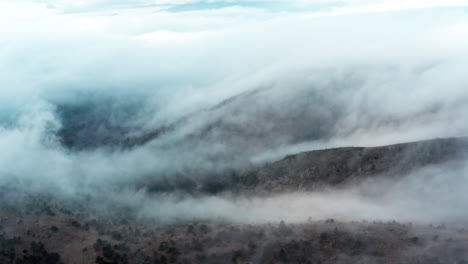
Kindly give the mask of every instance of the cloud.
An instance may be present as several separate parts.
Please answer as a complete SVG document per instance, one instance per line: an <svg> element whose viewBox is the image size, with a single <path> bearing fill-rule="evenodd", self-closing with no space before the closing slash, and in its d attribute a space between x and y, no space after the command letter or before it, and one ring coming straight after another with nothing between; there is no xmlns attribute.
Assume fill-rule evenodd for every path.
<svg viewBox="0 0 468 264"><path fill-rule="evenodd" d="M287 154L310 149L355 145L377 145L438 137L459 136L468 134L466 76L468 39L464 33L468 21L463 1L401 1L378 3L374 1L297 1L286 11L272 10L267 2L257 6L249 2L220 4L224 8L194 7L189 11L169 12L164 9L179 5L193 5L193 2L101 1L27 1L12 3L1 1L0 6L0 107L1 117L0 148L8 150L0 155L0 178L3 185L18 183L46 192L51 190L66 195L103 190L113 192L122 186L132 186L145 180L182 175L193 177L273 161ZM110 124L105 133L117 127L132 135L140 135L161 128L170 128L146 145L125 151L102 148L77 152L62 147L56 135L67 123L59 110L65 105L73 109L85 108L90 115L77 116L84 120L96 118L95 123ZM227 215L228 209L245 213L263 207L279 212L276 203L287 199L315 206L322 201L331 205L336 192L323 196L296 194L269 199L241 198L239 203L220 197L207 197L178 203L182 211L199 202L200 206L219 205L219 215ZM170 215L175 202L162 199L161 210ZM142 195L149 207L154 201L142 194L130 190L128 195ZM373 207L369 200L349 202ZM98 135L105 125L90 129ZM266 212L262 219L280 216ZM320 5L320 10L313 10L313 5ZM193 211L193 218L201 212Z"/></svg>
<svg viewBox="0 0 468 264"><path fill-rule="evenodd" d="M18 18L2 29L4 47L0 66L5 74L1 81L2 87L9 87L0 96L4 108L19 115L19 109L38 100L55 101L73 101L77 92L106 94L124 100L131 94L145 98L144 112L151 113L151 121L145 120L148 129L157 128L161 123L170 124L187 115L212 107L230 97L251 90L268 87L268 92L261 93L264 103L258 107L252 101L248 107L238 102L237 106L224 107L221 113L196 114L200 124L209 125L226 112L225 123L241 127L245 124L257 123L260 117L266 125L258 129L257 134L264 133L274 125L275 119L267 120L266 115L285 116L281 120L299 116L310 122L300 130L315 130L313 122L328 119L333 127L316 124L329 131L323 140L351 144L393 143L400 140L464 134L463 117L452 114L463 110L463 103L455 103L465 97L464 86L466 82L463 73L467 39L460 37L466 22L460 11L434 11L417 10L407 14L368 14L360 16L324 17L305 18L300 15L284 14L279 16L256 10L228 9L175 14L147 9L122 9L119 15L111 17L110 12L62 14L38 5L31 5L31 12L38 16ZM260 148L275 148L292 144L305 144L308 138L299 140L281 134L271 138ZM396 132L405 131L394 139L378 140ZM239 107L245 109L240 116L229 116ZM310 106L306 115L298 115L309 103L317 107ZM296 102L298 107L279 113L287 105L292 106ZM21 9L27 14L29 4L23 4ZM311 144L323 146L318 137L308 139L320 141ZM457 128L449 132L443 129L447 126ZM364 140L370 134L380 136ZM447 93L441 94L441 89L450 89ZM292 124L299 125L300 117ZM183 128L190 131L192 125Z"/></svg>
<svg viewBox="0 0 468 264"><path fill-rule="evenodd" d="M75 13L102 11L108 11L117 12L118 10L133 9L151 9L155 11L184 12L190 12L208 10L216 10L237 7L266 10L272 12L313 12L322 15L340 15L350 13L384 12L423 8L446 7L454 7L467 6L468 2L465 0L452 0L448 1L434 0L427 1L417 0L380 1L374 0L296 0L290 1L283 0L279 1L261 0L218 0L214 1L198 0L158 0L154 1L142 0L131 1L127 0L85 0L81 1L63 0L21 0L20 3L30 3L43 4L49 8L60 12ZM0 3L4 2L8 3L8 1L2 0Z"/></svg>

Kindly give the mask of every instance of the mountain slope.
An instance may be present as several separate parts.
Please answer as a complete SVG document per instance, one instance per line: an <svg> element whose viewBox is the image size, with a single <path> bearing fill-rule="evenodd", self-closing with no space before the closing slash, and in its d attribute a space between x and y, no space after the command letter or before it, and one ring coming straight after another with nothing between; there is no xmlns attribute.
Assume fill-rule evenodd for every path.
<svg viewBox="0 0 468 264"><path fill-rule="evenodd" d="M468 152L468 138L447 138L391 145L386 146L365 148L361 147L350 147L311 151L292 155L247 175L257 183L253 186L257 190L270 191L274 192L281 191L313 190L325 185L338 185L348 183L352 181L360 181L369 177L389 176L395 177L425 166L434 165L464 157Z"/></svg>

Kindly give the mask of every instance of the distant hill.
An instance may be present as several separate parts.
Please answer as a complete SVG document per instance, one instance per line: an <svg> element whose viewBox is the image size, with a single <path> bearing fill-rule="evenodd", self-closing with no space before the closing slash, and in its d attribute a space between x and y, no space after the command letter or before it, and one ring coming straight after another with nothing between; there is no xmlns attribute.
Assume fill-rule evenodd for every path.
<svg viewBox="0 0 468 264"><path fill-rule="evenodd" d="M196 193L200 192L204 193L237 192L273 193L291 191L310 191L319 189L326 186L338 186L350 183L356 183L370 177L398 177L413 170L430 165L434 165L464 157L468 152L468 137L429 140L376 147L347 147L310 151L291 155L270 164L238 171L229 171L219 174L202 175L198 177L191 175L184 175L146 183L150 190L156 192L168 192L179 191Z"/></svg>

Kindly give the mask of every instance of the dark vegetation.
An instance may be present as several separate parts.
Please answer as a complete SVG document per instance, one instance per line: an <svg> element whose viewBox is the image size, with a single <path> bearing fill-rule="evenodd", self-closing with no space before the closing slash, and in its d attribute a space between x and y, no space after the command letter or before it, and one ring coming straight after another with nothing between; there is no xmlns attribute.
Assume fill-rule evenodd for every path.
<svg viewBox="0 0 468 264"><path fill-rule="evenodd" d="M114 98L104 98L98 94L88 95L82 94L77 96L79 102L52 102L56 105L57 115L60 120L62 125L57 135L60 141L65 147L76 151L94 149L101 147L126 149L136 146L142 145L164 133L170 127L161 127L145 133L139 134L131 133L140 129L142 124L138 122L138 116L143 113L141 105L144 100L141 96L126 97L125 100L118 100Z"/></svg>
<svg viewBox="0 0 468 264"><path fill-rule="evenodd" d="M148 263L372 263L430 263L468 263L468 232L464 231L468 226L440 223L432 225L391 222L342 222L338 219L328 219L297 224L283 222L256 224L234 223L223 221L208 221L201 219L163 223L156 220L138 218L134 208L123 206L107 207L104 198L100 201L102 207L90 206L91 200L85 196L62 200L52 194L36 193L27 193L12 186L2 186L0 192L0 263L25 264L91 263L104 264ZM230 171L221 177L204 177L206 183L196 183L181 176L182 182L176 180L147 184L149 193L183 192L187 194L208 193L214 195L225 192L263 193L302 190L313 190L322 186L338 186L371 177L396 177L399 173L427 165L440 163L463 155L463 150L468 144L467 139L441 139L437 140L372 148L344 148L307 152L289 156L277 162L262 167L241 171Z"/></svg>
<svg viewBox="0 0 468 264"><path fill-rule="evenodd" d="M58 253L48 251L41 242L33 241L29 243L29 247L27 247L20 237L16 236L9 238L5 237L5 233L0 236L0 263L30 264L58 264L62 263L60 256Z"/></svg>
<svg viewBox="0 0 468 264"><path fill-rule="evenodd" d="M468 245L468 233L458 225L418 225L410 223L388 222L342 222L336 219L328 219L321 221L310 221L299 224L291 224L283 221L266 224L238 224L220 221L210 221L196 220L166 224L148 220L124 221L117 217L96 217L84 216L78 212L68 215L51 205L55 216L49 216L45 211L41 214L24 212L18 215L19 210L2 209L2 215L15 217L3 217L0 238L0 263L35 264L81 263L114 264L141 263L343 263L467 263L468 253L465 249ZM78 227L74 226L69 217L75 218L82 224ZM50 223L54 223L54 229L50 228ZM16 221L19 217L23 222Z"/></svg>

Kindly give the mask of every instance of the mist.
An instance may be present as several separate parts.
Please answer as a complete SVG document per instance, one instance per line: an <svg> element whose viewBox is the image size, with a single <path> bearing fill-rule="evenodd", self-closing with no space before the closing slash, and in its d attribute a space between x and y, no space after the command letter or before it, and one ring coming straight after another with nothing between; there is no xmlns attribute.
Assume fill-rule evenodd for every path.
<svg viewBox="0 0 468 264"><path fill-rule="evenodd" d="M427 168L416 171L397 180L375 179L368 180L360 184L336 190L331 189L310 193L302 192L288 193L266 197L207 197L195 198L165 197L158 201L146 200L140 216L158 217L163 221L170 221L187 219L212 219L231 220L248 223L276 223L282 220L293 223L331 219L339 221L390 221L413 222L421 224L451 223L464 222L466 218L466 205L464 201L466 194L466 165L449 163L442 166Z"/></svg>
<svg viewBox="0 0 468 264"><path fill-rule="evenodd" d="M313 219L335 218L352 221L366 219L430 222L464 219L467 169L464 160L421 169L395 179L369 180L340 189L274 194L267 196L225 193L218 195L152 194L138 184L148 180L169 179L182 176L196 182L208 176L226 177L226 171L241 170L277 161L289 154L318 149L351 146L373 146L437 138L466 136L468 131L468 74L468 37L465 33L468 22L467 10L464 2L429 6L393 7L388 10L374 1L362 4L350 1L347 6L277 12L268 7L245 4L172 13L166 5L147 6L145 0L135 4L108 5L106 0L78 7L66 1L23 1L19 3L0 2L0 124L0 185L17 187L25 192L36 192L69 199L79 199L83 195L89 195L94 199L134 207L139 217L169 221L201 218L226 219L242 222L261 222L278 221L301 222ZM144 136L160 130L143 143L126 148L118 145L126 139ZM72 133L70 147L62 143Z"/></svg>

